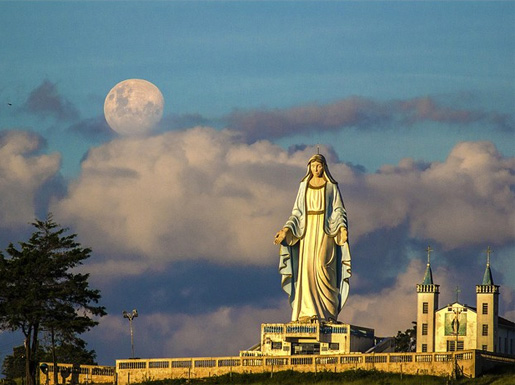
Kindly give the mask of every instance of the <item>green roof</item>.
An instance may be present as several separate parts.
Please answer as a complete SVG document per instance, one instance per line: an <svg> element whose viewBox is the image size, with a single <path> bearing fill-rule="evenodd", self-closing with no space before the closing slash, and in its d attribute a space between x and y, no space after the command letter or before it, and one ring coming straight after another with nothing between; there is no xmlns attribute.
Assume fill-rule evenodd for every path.
<svg viewBox="0 0 515 385"><path fill-rule="evenodd" d="M482 285L494 285L494 284L490 267L490 265L491 264L487 263L482 283Z"/></svg>
<svg viewBox="0 0 515 385"><path fill-rule="evenodd" d="M422 284L427 285L432 285L433 283L432 273L431 268L429 263L428 262L427 266Z"/></svg>

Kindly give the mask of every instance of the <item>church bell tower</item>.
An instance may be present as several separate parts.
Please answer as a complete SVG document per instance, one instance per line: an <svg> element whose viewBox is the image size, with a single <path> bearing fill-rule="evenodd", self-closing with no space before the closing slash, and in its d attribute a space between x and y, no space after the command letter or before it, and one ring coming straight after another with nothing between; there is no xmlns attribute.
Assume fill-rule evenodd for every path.
<svg viewBox="0 0 515 385"><path fill-rule="evenodd" d="M430 254L432 250L428 245L427 252L427 265L423 281L421 284L417 284L417 325L416 352L434 352L435 344L435 317L438 306L439 285L434 285L430 263Z"/></svg>
<svg viewBox="0 0 515 385"><path fill-rule="evenodd" d="M476 285L477 302L477 349L495 352L499 350L496 339L497 335L498 325L499 288L499 285L495 285L492 277L492 273L490 267L490 258L491 250L489 246L487 249L487 262L483 280L481 285Z"/></svg>

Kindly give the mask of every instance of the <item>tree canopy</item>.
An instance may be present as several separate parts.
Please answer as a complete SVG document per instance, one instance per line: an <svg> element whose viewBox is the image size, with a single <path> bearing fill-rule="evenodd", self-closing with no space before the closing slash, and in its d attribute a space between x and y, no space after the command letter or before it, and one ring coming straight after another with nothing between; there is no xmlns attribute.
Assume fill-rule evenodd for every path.
<svg viewBox="0 0 515 385"><path fill-rule="evenodd" d="M36 357L38 362L52 362L55 358L58 363L70 363L88 365L96 365L96 352L93 350L88 350L86 342L77 336L73 342L63 341L58 341L56 345L52 346L47 340L45 344L45 337L40 343ZM12 355L6 355L2 364L2 373L7 380L16 380L25 376L25 346L14 346ZM10 384L15 382L9 381Z"/></svg>
<svg viewBox="0 0 515 385"><path fill-rule="evenodd" d="M44 221L37 220L32 224L36 230L28 241L19 243L18 247L11 242L6 250L7 257L0 251L0 329L13 331L20 330L24 334L25 357L27 385L35 385L37 366L37 356L40 332L44 330L49 332L61 341L76 341L77 336L99 323L93 318L105 315L105 308L98 305L101 296L99 290L90 289L88 281L90 275L78 272L76 268L90 257L91 249L82 247L75 239L77 234L66 234L68 230L55 223L50 214Z"/></svg>
<svg viewBox="0 0 515 385"><path fill-rule="evenodd" d="M411 352L415 351L416 345L416 326L408 329L404 332L399 331L395 337L395 352Z"/></svg>

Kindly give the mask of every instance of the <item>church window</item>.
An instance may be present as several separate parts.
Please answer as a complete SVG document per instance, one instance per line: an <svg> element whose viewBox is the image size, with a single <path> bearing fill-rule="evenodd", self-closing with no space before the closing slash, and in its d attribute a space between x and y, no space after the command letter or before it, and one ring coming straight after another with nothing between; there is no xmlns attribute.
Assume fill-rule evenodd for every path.
<svg viewBox="0 0 515 385"><path fill-rule="evenodd" d="M482 314L488 314L488 303L483 303L482 306Z"/></svg>
<svg viewBox="0 0 515 385"><path fill-rule="evenodd" d="M428 302L423 302L423 311L422 309L423 314L428 314Z"/></svg>
<svg viewBox="0 0 515 385"><path fill-rule="evenodd" d="M457 344L457 350L464 350L464 341L458 341Z"/></svg>
<svg viewBox="0 0 515 385"><path fill-rule="evenodd" d="M488 336L488 326L487 324L483 324L482 327L482 335L484 336Z"/></svg>
<svg viewBox="0 0 515 385"><path fill-rule="evenodd" d="M422 344L422 352L427 352L427 344Z"/></svg>
<svg viewBox="0 0 515 385"><path fill-rule="evenodd" d="M422 335L428 335L428 325L427 323L423 323L422 326Z"/></svg>
<svg viewBox="0 0 515 385"><path fill-rule="evenodd" d="M448 340L447 343L447 351L455 351L455 341L453 340Z"/></svg>

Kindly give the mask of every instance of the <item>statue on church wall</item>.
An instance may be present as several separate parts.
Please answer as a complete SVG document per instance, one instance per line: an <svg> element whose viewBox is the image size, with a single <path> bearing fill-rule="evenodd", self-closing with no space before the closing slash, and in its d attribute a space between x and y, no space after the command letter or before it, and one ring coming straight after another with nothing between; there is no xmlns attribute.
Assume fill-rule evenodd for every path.
<svg viewBox="0 0 515 385"><path fill-rule="evenodd" d="M348 242L347 215L338 185L331 175L324 156L317 154L310 158L305 176L301 181L291 215L282 229L276 234L274 243L280 245L280 258L279 271L282 276L281 285L288 294L292 310L291 320L304 322L309 321L337 322L338 315L347 299L349 291L349 279L351 275L351 258Z"/></svg>

